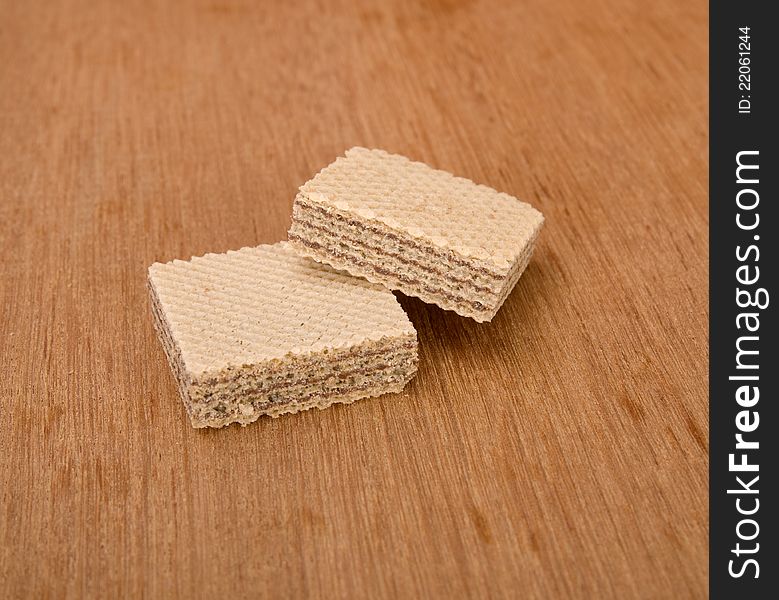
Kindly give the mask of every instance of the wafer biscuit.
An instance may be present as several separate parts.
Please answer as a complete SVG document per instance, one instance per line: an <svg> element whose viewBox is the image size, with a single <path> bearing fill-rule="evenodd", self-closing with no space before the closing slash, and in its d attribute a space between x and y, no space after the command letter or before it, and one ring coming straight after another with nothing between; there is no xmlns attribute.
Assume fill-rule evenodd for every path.
<svg viewBox="0 0 779 600"><path fill-rule="evenodd" d="M180 394L194 427L218 427L236 422L244 425L265 414L275 416L314 407L323 408L335 402L346 403L383 393L400 391L417 371L417 333L394 296L383 287L350 276L296 254L285 241L280 243L150 266L148 278L154 324L179 387Z"/></svg>
<svg viewBox="0 0 779 600"><path fill-rule="evenodd" d="M506 299L529 262L543 219L539 211L509 195L398 155L355 146L300 188L294 202L289 241L300 253L340 269L479 321L490 321Z"/></svg>

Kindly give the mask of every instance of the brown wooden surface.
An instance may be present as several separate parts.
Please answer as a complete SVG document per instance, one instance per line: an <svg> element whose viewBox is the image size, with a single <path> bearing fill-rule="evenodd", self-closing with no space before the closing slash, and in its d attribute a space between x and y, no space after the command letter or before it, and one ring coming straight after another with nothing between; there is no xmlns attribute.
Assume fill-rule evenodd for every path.
<svg viewBox="0 0 779 600"><path fill-rule="evenodd" d="M355 3L289 2L20 2L0 1L0 398L0 596L261 597L703 597L707 587L707 3L598 0ZM422 365L406 394L206 433L190 428L152 325L143 277L151 262L283 240L296 187L350 146L359 144L399 152L527 199L548 217L534 260L494 322L483 326L410 299L401 299L419 333Z"/></svg>

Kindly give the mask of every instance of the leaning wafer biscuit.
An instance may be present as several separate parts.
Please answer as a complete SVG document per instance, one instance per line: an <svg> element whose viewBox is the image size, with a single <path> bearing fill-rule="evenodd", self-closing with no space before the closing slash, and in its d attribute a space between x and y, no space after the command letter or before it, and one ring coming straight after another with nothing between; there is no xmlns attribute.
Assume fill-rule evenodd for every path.
<svg viewBox="0 0 779 600"><path fill-rule="evenodd" d="M509 195L397 155L357 147L349 150L301 187L293 205L293 220L288 239L296 250L317 260L479 321L491 321L529 262L543 219L539 211Z"/></svg>
<svg viewBox="0 0 779 600"><path fill-rule="evenodd" d="M335 402L348 403L363 398L401 390L417 371L417 340L415 330L394 296L387 289L339 272L298 255L285 242L155 265L150 266L148 279L154 323L178 385L193 427L218 427L236 422L245 425L263 415L277 416L314 407L323 408Z"/></svg>

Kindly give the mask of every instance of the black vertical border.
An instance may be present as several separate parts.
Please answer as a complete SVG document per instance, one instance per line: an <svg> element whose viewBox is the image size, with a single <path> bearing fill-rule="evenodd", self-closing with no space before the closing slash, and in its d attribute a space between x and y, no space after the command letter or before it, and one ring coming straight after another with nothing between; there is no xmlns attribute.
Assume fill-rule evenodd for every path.
<svg viewBox="0 0 779 600"><path fill-rule="evenodd" d="M775 13L778 5L767 1L711 0L710 5L709 67L710 71L710 378L710 597L715 598L779 598L779 556L777 552L776 513L779 509L776 492L777 464L777 377L778 372L776 307L779 302L779 289L775 284L779 261L779 221L777 215L779 166L777 162L776 113L779 109L775 81L779 74L779 22L768 13ZM760 280L756 287L766 287L770 297L769 307L760 311L759 350L760 401L753 409L759 411L760 427L749 437L760 442L760 449L750 453L750 462L759 462L759 473L734 473L729 471L729 454L735 453L736 416L742 408L735 402L735 392L739 384L728 379L735 374L736 339L740 334L736 327L736 318L740 310L736 304L737 270L736 247L754 243L753 233L760 236ZM751 567L742 578L734 578L728 573L730 560L743 560L732 553L738 540L736 530L740 518L735 503L737 496L726 491L738 487L736 475L748 480L759 474L760 508L754 517L760 525L759 536L752 542L741 542L745 546L755 542L761 544L756 556L760 566L760 575L757 580ZM760 225L756 231L741 232L736 225L736 195L741 186L736 185L736 154L743 150L759 150L759 166ZM750 27L751 89L747 92L738 89L739 27ZM738 102L747 93L751 102L751 115L739 114Z"/></svg>

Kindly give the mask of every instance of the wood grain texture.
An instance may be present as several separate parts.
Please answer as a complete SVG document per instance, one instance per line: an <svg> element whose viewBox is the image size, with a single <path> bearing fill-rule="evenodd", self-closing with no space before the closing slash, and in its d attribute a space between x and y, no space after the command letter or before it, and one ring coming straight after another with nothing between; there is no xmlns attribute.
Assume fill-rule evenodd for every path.
<svg viewBox="0 0 779 600"><path fill-rule="evenodd" d="M19 2L0 0L0 360L0 597L19 597L574 597L703 597L707 587L707 7L704 1L537 0L352 3L231 1ZM400 153L524 198L548 218L534 260L493 323L481 325L404 297L402 303L420 333L420 373L403 394L215 432L190 428L151 322L144 278L149 263L284 239L296 187L345 149L357 144Z"/></svg>

